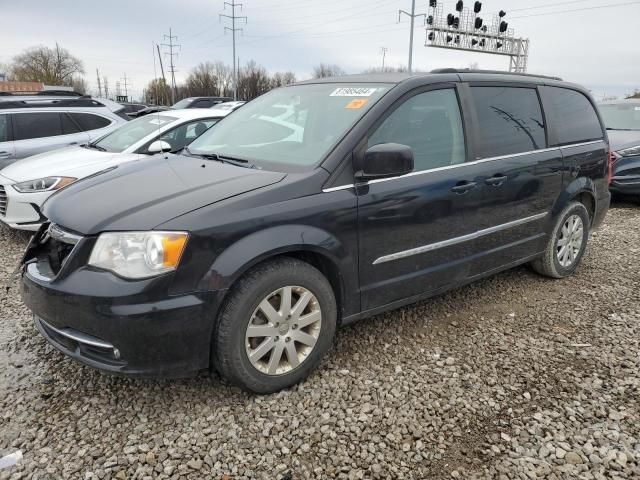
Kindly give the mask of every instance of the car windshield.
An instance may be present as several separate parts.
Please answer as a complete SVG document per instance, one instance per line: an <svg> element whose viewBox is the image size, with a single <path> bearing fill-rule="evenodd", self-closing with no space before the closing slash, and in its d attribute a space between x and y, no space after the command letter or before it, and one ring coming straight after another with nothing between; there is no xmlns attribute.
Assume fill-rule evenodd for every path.
<svg viewBox="0 0 640 480"><path fill-rule="evenodd" d="M236 111L213 129L206 132L188 147L192 154L215 154L245 160L261 168L287 172L304 171L319 163L333 146L337 144L347 132L392 86L385 84L352 84L325 83L286 87L274 90L251 101Z"/></svg>
<svg viewBox="0 0 640 480"><path fill-rule="evenodd" d="M640 102L628 102L630 103L607 104L599 105L599 109L603 118L605 125L608 129L619 130L640 130Z"/></svg>
<svg viewBox="0 0 640 480"><path fill-rule="evenodd" d="M166 125L176 120L178 118L164 115L149 115L131 121L96 141L92 144L108 152L121 153L132 145L153 132L159 130Z"/></svg>
<svg viewBox="0 0 640 480"><path fill-rule="evenodd" d="M180 109L188 107L188 106L193 100L193 98L186 98L179 101L170 107L173 109Z"/></svg>

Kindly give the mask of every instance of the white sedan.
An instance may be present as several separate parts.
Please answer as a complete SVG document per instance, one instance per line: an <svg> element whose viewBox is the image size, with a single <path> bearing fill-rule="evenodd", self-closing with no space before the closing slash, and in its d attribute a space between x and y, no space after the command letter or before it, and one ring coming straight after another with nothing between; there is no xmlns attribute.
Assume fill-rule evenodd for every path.
<svg viewBox="0 0 640 480"><path fill-rule="evenodd" d="M46 219L41 212L41 208L46 199L56 191L78 180L126 162L137 160L145 156L163 152L178 152L233 110L219 109L184 109L155 113L128 122L119 128L91 143L52 151L23 159L12 164L0 171L0 221L15 229L36 230Z"/></svg>

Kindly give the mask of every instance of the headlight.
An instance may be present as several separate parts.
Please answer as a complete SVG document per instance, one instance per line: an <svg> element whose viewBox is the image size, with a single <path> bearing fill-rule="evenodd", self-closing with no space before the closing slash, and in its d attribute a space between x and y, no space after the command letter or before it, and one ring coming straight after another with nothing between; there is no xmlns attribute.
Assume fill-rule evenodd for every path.
<svg viewBox="0 0 640 480"><path fill-rule="evenodd" d="M24 193L31 193L49 191L54 191L62 188L74 182L77 178L69 177L46 177L44 178L36 179L14 184L13 188L19 192Z"/></svg>
<svg viewBox="0 0 640 480"><path fill-rule="evenodd" d="M98 238L89 259L89 265L114 272L116 274L126 278L137 279L151 277L175 270L180 260L188 235L184 232L162 232L151 231L147 232L123 232L103 233Z"/></svg>
<svg viewBox="0 0 640 480"><path fill-rule="evenodd" d="M615 152L621 156L631 156L640 155L640 145L632 147L623 149Z"/></svg>

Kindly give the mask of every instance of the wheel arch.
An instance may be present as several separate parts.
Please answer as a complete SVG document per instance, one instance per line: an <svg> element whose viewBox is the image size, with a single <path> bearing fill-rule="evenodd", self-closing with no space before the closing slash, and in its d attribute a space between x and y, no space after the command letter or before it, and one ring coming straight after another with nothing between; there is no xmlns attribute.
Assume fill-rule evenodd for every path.
<svg viewBox="0 0 640 480"><path fill-rule="evenodd" d="M214 261L205 277L208 286L222 290L232 289L234 284L251 269L262 263L281 257L295 258L310 264L319 270L330 283L335 295L339 320L348 311L354 307L346 303L346 292L357 288L355 280L357 272L349 271L349 265L357 265L357 258L353 258L336 237L321 229L304 225L281 225L253 233L239 240L224 250ZM359 309L359 296L356 302Z"/></svg>
<svg viewBox="0 0 640 480"><path fill-rule="evenodd" d="M556 201L551 212L554 219L559 215L570 202L577 201L584 204L589 214L590 221L593 222L596 210L596 189L593 182L590 178L582 177L574 180L566 187Z"/></svg>

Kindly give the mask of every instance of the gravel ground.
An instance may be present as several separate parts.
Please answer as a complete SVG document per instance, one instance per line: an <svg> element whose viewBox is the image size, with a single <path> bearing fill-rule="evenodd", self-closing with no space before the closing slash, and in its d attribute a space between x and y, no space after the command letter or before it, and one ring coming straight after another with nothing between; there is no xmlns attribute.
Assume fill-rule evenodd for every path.
<svg viewBox="0 0 640 480"><path fill-rule="evenodd" d="M198 479L205 478L349 478L466 478L578 478L583 479L640 478L640 210L621 203L611 210L604 227L592 236L587 257L575 276L558 282L539 277L526 268L515 269L429 301L386 314L339 331L334 351L310 380L293 389L270 396L251 396L206 376L180 381L143 381L108 376L76 364L47 345L37 333L14 287L8 296L0 295L0 456L20 449L25 457L15 468L0 470L0 478ZM0 227L0 276L9 275L24 248L28 237Z"/></svg>

